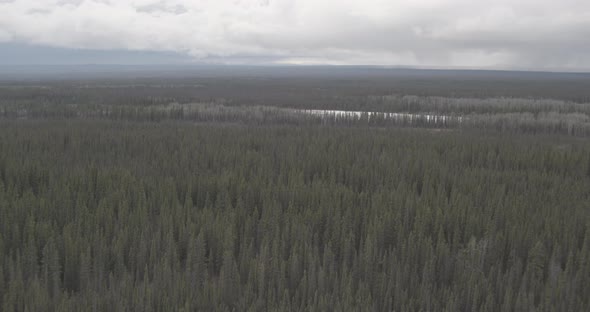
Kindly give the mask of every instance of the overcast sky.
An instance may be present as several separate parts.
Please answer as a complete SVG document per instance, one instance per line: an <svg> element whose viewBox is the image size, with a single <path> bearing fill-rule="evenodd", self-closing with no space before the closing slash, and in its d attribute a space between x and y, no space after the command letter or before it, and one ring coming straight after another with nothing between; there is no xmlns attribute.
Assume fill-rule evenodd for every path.
<svg viewBox="0 0 590 312"><path fill-rule="evenodd" d="M590 0L285 0L0 0L0 64L64 64L80 62L99 63L165 63L202 62L252 64L326 64L389 65L435 67L500 68L577 71L590 71Z"/></svg>

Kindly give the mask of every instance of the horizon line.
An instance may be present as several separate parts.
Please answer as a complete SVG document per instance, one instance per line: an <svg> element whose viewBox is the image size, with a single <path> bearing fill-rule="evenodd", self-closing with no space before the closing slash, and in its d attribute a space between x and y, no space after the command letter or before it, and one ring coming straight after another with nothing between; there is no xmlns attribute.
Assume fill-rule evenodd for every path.
<svg viewBox="0 0 590 312"><path fill-rule="evenodd" d="M244 68L248 67L257 68L358 68L383 69L429 70L438 71L471 71L508 72L566 74L590 74L590 69L570 69L548 68L521 68L499 67L456 66L400 65L353 64L332 64L328 63L322 64L300 64L278 63L257 63L253 64L237 63L208 63L142 63L138 64L118 63L90 63L68 64L53 64L49 63L27 64L0 64L0 68L37 67L71 68L78 67L121 67L130 68L153 67L166 67L177 68L181 67L187 70L198 67L240 67Z"/></svg>

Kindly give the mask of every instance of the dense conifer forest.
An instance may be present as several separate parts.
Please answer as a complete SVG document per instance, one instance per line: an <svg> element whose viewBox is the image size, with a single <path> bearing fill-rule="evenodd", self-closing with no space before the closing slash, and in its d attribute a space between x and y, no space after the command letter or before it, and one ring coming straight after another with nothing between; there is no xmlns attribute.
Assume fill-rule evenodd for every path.
<svg viewBox="0 0 590 312"><path fill-rule="evenodd" d="M240 105L216 98L199 105L164 97L148 104L145 97L135 96L136 102L121 103L81 91L64 91L57 96L43 88L31 93L31 86L3 88L0 109L0 311L590 311L590 147L584 121L549 126L516 118L499 126L469 126L403 122L374 118L321 118L291 114L298 106ZM441 97L426 95L412 97L365 94L356 109L369 106L382 111L438 112L449 114L549 114L555 112L588 117L587 104L561 99L538 101ZM402 101L415 101L409 111Z"/></svg>

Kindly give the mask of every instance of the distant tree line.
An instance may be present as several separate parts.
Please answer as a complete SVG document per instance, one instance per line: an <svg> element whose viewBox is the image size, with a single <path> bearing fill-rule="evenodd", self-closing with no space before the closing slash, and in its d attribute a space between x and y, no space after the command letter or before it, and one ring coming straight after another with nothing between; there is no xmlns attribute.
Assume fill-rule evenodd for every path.
<svg viewBox="0 0 590 312"><path fill-rule="evenodd" d="M157 78L66 81L0 82L0 119L96 119L159 122L170 120L179 120L191 122L223 122L255 125L272 124L369 126L384 127L410 127L473 130L511 133L544 134L562 134L584 137L590 136L590 81L582 76L570 75L566 76L498 73L486 76L479 73L464 73L454 78L440 74L428 78L417 72L408 72L409 77L395 76L368 76L364 78L311 76L307 78L296 76L277 77L273 79L262 77L243 77L185 78L165 79ZM306 109L343 110L348 111L442 115L450 117L442 121L432 121L425 117L407 118L387 118L378 115L346 116L312 116L296 112ZM468 81L456 80L463 76L472 78Z"/></svg>
<svg viewBox="0 0 590 312"><path fill-rule="evenodd" d="M443 108L437 111L428 98L413 98L409 100L401 100L400 104L396 102L383 111L375 110L346 115L330 113L323 115L311 114L303 109L284 108L273 106L237 106L220 99L205 103L127 104L51 104L42 102L20 103L0 102L0 119L88 119L122 120L144 122L182 121L191 122L220 122L256 125L316 125L394 127L433 128L446 129L477 130L496 132L538 134L563 134L582 137L590 137L590 117L584 105L550 101L538 107L534 105L535 101L523 100L467 100L457 99L444 101L456 101L461 109L466 109L464 114L461 110L451 110ZM386 113L391 110L402 112L401 116L393 118ZM414 109L400 110L407 104ZM484 109L469 110L471 107L488 107ZM530 107L532 112L526 111Z"/></svg>

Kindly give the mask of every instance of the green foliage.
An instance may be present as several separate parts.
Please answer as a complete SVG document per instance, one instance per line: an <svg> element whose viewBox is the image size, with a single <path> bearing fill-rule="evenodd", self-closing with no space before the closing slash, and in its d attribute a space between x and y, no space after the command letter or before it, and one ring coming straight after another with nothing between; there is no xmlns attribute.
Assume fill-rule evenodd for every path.
<svg viewBox="0 0 590 312"><path fill-rule="evenodd" d="M419 129L305 126L201 125L174 123L137 123L125 121L3 121L0 125L0 298L1 311L86 310L177 311L347 310L400 311L589 311L590 273L590 178L586 169L590 148L589 142L563 137L487 134Z"/></svg>

